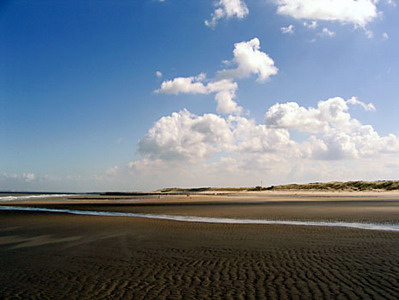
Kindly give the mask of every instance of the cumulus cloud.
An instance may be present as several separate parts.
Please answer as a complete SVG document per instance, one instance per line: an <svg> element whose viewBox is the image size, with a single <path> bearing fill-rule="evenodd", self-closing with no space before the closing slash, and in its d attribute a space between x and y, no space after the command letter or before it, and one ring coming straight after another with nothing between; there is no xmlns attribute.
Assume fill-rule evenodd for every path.
<svg viewBox="0 0 399 300"><path fill-rule="evenodd" d="M318 103L317 107L313 107L305 108L294 102L273 105L265 114L266 124L274 128L295 130L310 134L319 134L319 136L312 135L301 147L304 155L314 159L325 159L329 160L366 157L374 156L384 153L399 151L399 140L397 136L393 135L382 137L375 131L371 125L362 125L360 121L351 117L349 110L348 104L361 106L368 111L376 110L373 104L366 104L354 97L346 101L338 96Z"/></svg>
<svg viewBox="0 0 399 300"><path fill-rule="evenodd" d="M197 76L185 77L178 77L171 80L167 80L162 83L160 88L154 92L159 93L172 94L176 95L181 93L200 94L205 94L209 92L207 88L204 86L203 82L206 76L202 73Z"/></svg>
<svg viewBox="0 0 399 300"><path fill-rule="evenodd" d="M129 167L133 170L139 172L146 170L163 170L167 172L172 167L176 173L181 168L202 172L209 172L204 170L204 166L220 167L228 162L231 170L242 175L255 170L263 172L277 168L279 170L283 164L290 170L297 162L308 163L323 161L358 160L376 158L399 153L399 138L395 135L380 136L371 125L364 125L359 121L351 116L348 105L359 105L368 110L373 110L372 104L366 104L355 98L345 100L339 97L335 97L319 102L316 107L304 107L295 102L272 105L265 113L265 124L258 124L251 118L235 115L222 116L215 114L196 115L184 110L162 118L156 122L139 143L139 153L143 158L130 163ZM291 137L290 131L301 131L309 136L305 140L297 141Z"/></svg>
<svg viewBox="0 0 399 300"><path fill-rule="evenodd" d="M355 106L362 108L366 111L375 111L375 106L370 103L365 103L355 97L346 100L340 97L335 97L320 101L315 106L305 107L297 102L276 103L265 109L264 123L259 124L248 116L239 114L244 110L235 102L238 85L238 79L256 76L258 82L263 82L279 72L273 60L261 50L258 38L234 44L233 59L223 62L228 66L217 72L214 78L209 78L203 73L196 76L180 77L164 81L156 92L175 95L180 94L213 94L217 103L217 113L197 115L186 110L182 110L160 118L138 143L138 154L140 158L128 164L129 170L137 180L148 180L155 177L161 186L176 183L183 185L210 185L239 183L250 184L248 180L257 176L270 176L277 184L289 180L329 180L349 179L360 174L369 174L369 180L378 173L367 172L365 165L381 165L381 174L392 174L390 165L398 164L399 142L398 136L393 134L382 136L370 125L362 123L351 115L350 110Z"/></svg>
<svg viewBox="0 0 399 300"><path fill-rule="evenodd" d="M220 0L215 4L216 8L212 14L211 19L205 21L205 25L209 27L214 28L217 24L220 19L226 18L230 18L235 17L239 19L242 19L248 15L249 11L244 1L240 0Z"/></svg>
<svg viewBox="0 0 399 300"><path fill-rule="evenodd" d="M286 27L281 27L280 29L283 34L294 34L294 26L292 25L290 25Z"/></svg>
<svg viewBox="0 0 399 300"><path fill-rule="evenodd" d="M230 80L220 80L208 84L209 91L216 92L215 97L217 104L216 111L220 113L226 114L235 113L240 114L243 110L241 106L240 106L233 100L236 96L235 93L238 87L236 83Z"/></svg>
<svg viewBox="0 0 399 300"><path fill-rule="evenodd" d="M347 23L352 24L358 27L364 27L378 16L378 11L376 4L380 1L376 0L277 0L277 12L282 15L290 16L296 19L321 20L328 21L338 21L342 23Z"/></svg>
<svg viewBox="0 0 399 300"><path fill-rule="evenodd" d="M184 161L197 161L208 157L214 153L223 150L227 145L231 143L232 135L227 121L223 118L214 114L206 114L202 116L197 116L185 110L163 117L155 123L145 136L139 143L139 153L149 159L153 160Z"/></svg>
<svg viewBox="0 0 399 300"><path fill-rule="evenodd" d="M143 170L147 168L166 168L172 164L176 167L180 166L185 167L189 164L202 164L216 155L225 154L224 161L231 161L235 159L230 155L247 156L246 164L253 163L250 156L275 155L284 153L288 156L299 155L295 148L296 143L290 139L290 135L287 129L277 129L269 128L263 124L258 124L253 120L244 117L231 115L224 117L214 114L207 114L199 116L184 110L159 119L139 143L139 152L142 156L141 160L130 163L129 167L135 170Z"/></svg>
<svg viewBox="0 0 399 300"><path fill-rule="evenodd" d="M233 165L241 168L243 173L246 169L267 169L275 164L298 160L323 161L371 158L399 152L399 140L397 136L392 134L381 137L371 125L364 125L350 115L348 104L361 106L368 110L372 107L355 98L345 100L339 97L335 97L319 102L316 107L305 108L294 102L273 105L266 111L264 124L256 124L255 120L246 117L235 115L222 116L215 114L196 115L185 110L160 118L139 142L139 152L143 159L132 162L129 166L132 170L141 171L154 168L166 170L172 166L177 169L192 165L217 164L214 159L221 155L224 161L237 162ZM300 141L295 141L291 136L290 131L301 131L309 135L307 139Z"/></svg>
<svg viewBox="0 0 399 300"><path fill-rule="evenodd" d="M397 135L380 136L371 125L364 125L349 113L349 105L360 105L366 109L367 105L354 98L347 100L336 97L321 101L314 107L304 107L294 102L273 105L267 110L265 124L258 124L252 118L235 115L222 116L215 114L196 115L184 110L159 119L139 142L139 153L141 158L130 163L128 167L137 185L155 181L153 187L168 186L258 185L261 178L266 185L295 181L346 180L355 178L370 179L380 179L395 175L392 166L399 165L397 157L399 150L399 139ZM308 137L299 141L291 136L291 131L303 131ZM370 168L376 169L371 173Z"/></svg>
<svg viewBox="0 0 399 300"><path fill-rule="evenodd" d="M257 81L264 81L268 79L272 76L278 74L278 69L275 65L273 60L264 52L260 51L260 42L258 38L255 38L249 41L237 43L234 45L234 49L233 53L234 57L229 63L238 65L233 69L228 69L222 70L217 73L220 78L228 78L232 79L243 78L248 77L252 75L257 75Z"/></svg>
<svg viewBox="0 0 399 300"><path fill-rule="evenodd" d="M215 99L217 103L217 112L226 114L235 113L242 113L242 108L233 100L236 96L236 91L238 87L236 83L230 80L225 79L204 83L205 76L201 74L199 76L193 77L180 77L165 81L161 85L160 89L154 91L157 93L174 94L175 95L183 93L190 94L206 94L215 93Z"/></svg>
<svg viewBox="0 0 399 300"><path fill-rule="evenodd" d="M316 108L312 107L306 108L301 106L295 102L289 102L281 104L278 103L269 108L265 115L266 124L271 127L276 128L281 128L292 129L309 133L325 132L324 133L331 131L332 129L346 132L351 129L359 126L360 122L352 118L348 112L349 108L347 104L359 105L368 110L375 110L373 104L366 104L354 97L346 101L340 97L335 97L324 101L320 101Z"/></svg>
<svg viewBox="0 0 399 300"><path fill-rule="evenodd" d="M294 150L295 142L290 139L290 135L288 129L278 129L270 128L264 124L257 124L254 120L238 116L229 116L229 122L234 138L234 146L230 149L235 149L237 152L242 153L279 153L288 152L285 150Z"/></svg>
<svg viewBox="0 0 399 300"><path fill-rule="evenodd" d="M197 76L183 77L178 77L171 80L163 81L160 88L154 91L157 93L172 94L176 95L181 94L215 94L215 99L217 103L217 112L225 114L229 114L233 113L240 114L244 109L235 102L237 86L236 79L248 77L252 75L257 75L257 81L261 82L266 80L271 76L277 74L278 70L273 61L268 55L260 50L260 43L259 39L255 38L247 42L235 43L233 52L234 56L233 60L223 62L229 65L236 65L237 67L233 69L227 69L219 71L214 79L208 80L203 72Z"/></svg>

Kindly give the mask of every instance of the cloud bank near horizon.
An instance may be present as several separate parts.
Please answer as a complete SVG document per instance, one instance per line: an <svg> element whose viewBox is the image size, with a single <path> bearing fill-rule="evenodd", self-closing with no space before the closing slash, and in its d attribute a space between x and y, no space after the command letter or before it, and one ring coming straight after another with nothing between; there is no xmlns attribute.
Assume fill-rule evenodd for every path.
<svg viewBox="0 0 399 300"><path fill-rule="evenodd" d="M304 107L295 102L278 103L270 107L265 113L264 123L258 124L251 117L212 114L196 115L186 110L173 113L158 120L139 142L138 147L141 159L130 162L128 166L129 170L139 181L151 178L157 179L158 186L174 186L178 184L190 186L205 185L254 185L254 178L262 178L264 183L272 184L290 181L323 180L346 180L352 178L365 178L393 176L392 168L393 164L399 165L395 158L399 152L399 139L397 135L380 136L371 125L364 125L349 113L350 105L372 107L355 98L345 100L339 96L325 100L319 101L316 107ZM296 132L300 132L306 136L302 141L293 137Z"/></svg>

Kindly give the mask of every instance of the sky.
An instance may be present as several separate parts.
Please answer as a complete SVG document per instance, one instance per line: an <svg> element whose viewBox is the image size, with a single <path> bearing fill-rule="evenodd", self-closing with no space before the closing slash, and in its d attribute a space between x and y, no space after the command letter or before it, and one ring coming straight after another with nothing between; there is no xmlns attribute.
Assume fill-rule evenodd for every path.
<svg viewBox="0 0 399 300"><path fill-rule="evenodd" d="M103 191L146 191L166 187L249 186L330 181L363 180L397 180L399 172L399 58L399 9L395 0L161 0L101 0L91 1L69 0L6 0L0 2L0 190L78 192Z"/></svg>

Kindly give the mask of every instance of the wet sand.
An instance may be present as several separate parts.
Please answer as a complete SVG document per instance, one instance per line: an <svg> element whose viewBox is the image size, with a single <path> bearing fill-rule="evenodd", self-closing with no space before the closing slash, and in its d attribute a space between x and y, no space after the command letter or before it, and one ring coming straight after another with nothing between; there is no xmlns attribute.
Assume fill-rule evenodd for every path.
<svg viewBox="0 0 399 300"><path fill-rule="evenodd" d="M0 211L0 299L7 299L180 299L340 299L396 299L399 294L399 233L341 228L276 225L249 225L194 223L121 217L81 216L40 212ZM212 197L207 196L185 197L172 197L165 199L114 199L92 199L22 202L17 205L56 208L201 216L298 220L331 220L387 222L399 224L399 200L395 196L375 195L368 196L308 196L260 197L255 195Z"/></svg>

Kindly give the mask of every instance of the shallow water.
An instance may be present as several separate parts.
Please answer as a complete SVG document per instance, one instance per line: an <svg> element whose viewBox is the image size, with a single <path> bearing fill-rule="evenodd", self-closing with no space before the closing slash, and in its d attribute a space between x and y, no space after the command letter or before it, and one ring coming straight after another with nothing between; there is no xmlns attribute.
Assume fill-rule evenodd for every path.
<svg viewBox="0 0 399 300"><path fill-rule="evenodd" d="M15 211L30 211L39 212L62 213L81 215L98 216L121 217L128 217L154 219L167 220L183 222L209 223L232 224L242 224L265 225L280 225L303 226L314 226L337 227L358 229L399 232L399 224L364 223L360 222L338 222L316 221L301 221L279 220L252 219L236 218L198 217L200 216L184 216L160 214L152 214L134 213L118 212L96 211L71 210L69 209L57 209L28 207L5 206L0 206L0 210Z"/></svg>

